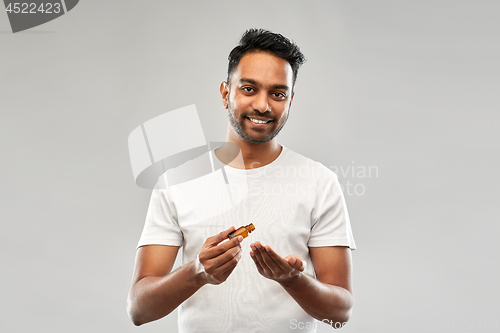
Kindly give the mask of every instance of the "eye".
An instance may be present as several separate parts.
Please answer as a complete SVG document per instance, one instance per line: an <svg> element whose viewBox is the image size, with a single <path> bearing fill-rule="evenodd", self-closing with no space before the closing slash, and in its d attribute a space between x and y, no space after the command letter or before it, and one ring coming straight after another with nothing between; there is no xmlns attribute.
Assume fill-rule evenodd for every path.
<svg viewBox="0 0 500 333"><path fill-rule="evenodd" d="M246 86L241 88L244 92L245 92L249 93L253 91L254 89L251 87Z"/></svg>
<svg viewBox="0 0 500 333"><path fill-rule="evenodd" d="M286 95L284 93L280 92L274 92L276 93L272 93L273 97L275 97L279 99L285 99L286 97Z"/></svg>

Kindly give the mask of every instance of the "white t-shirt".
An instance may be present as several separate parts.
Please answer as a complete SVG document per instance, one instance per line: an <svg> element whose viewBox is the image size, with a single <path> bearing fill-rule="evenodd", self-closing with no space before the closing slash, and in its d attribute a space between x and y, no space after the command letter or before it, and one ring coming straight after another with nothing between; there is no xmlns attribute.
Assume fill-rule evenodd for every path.
<svg viewBox="0 0 500 333"><path fill-rule="evenodd" d="M308 247L345 246L355 249L355 244L343 195L337 177L332 171L321 164L283 147L281 154L270 164L255 169L237 169L226 166L200 177L183 182L175 181L176 185L168 186L170 180L176 175L175 170L162 175L152 194L144 229L138 246L156 244L182 246L183 264L193 261L207 238L233 226L238 227L253 223L256 229L242 242L243 256L229 278L219 285L205 285L179 306L179 332L246 332L315 332L314 321L277 282L265 278L259 274L249 254L251 242L259 241L264 245L269 245L282 257L292 254L298 255L306 260L306 273L315 276L309 253ZM217 158L212 150L199 158L177 168L191 169L190 165L199 165Z"/></svg>

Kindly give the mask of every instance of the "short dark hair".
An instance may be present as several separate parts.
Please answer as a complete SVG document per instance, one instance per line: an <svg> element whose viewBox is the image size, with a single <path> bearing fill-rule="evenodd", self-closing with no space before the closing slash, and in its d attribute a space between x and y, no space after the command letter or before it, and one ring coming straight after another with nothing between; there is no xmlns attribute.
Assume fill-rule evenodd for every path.
<svg viewBox="0 0 500 333"><path fill-rule="evenodd" d="M295 83L299 67L306 61L298 46L283 35L262 29L248 29L242 36L239 43L230 53L228 58L229 62L228 67L228 74L227 81L229 85L230 83L231 76L238 65L241 59L246 53L263 51L261 52L268 52L289 62L293 72L293 86Z"/></svg>

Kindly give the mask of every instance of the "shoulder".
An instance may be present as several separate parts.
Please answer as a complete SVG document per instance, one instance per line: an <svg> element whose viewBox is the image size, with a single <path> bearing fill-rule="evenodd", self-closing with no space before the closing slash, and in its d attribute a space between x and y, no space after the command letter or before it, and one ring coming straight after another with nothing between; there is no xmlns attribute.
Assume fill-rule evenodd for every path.
<svg viewBox="0 0 500 333"><path fill-rule="evenodd" d="M330 169L320 162L312 160L312 159L283 146L283 148L285 151L285 156L283 160L283 166L289 169L293 169L298 176L302 178L310 178L311 180L322 181L338 181L338 178L335 172Z"/></svg>

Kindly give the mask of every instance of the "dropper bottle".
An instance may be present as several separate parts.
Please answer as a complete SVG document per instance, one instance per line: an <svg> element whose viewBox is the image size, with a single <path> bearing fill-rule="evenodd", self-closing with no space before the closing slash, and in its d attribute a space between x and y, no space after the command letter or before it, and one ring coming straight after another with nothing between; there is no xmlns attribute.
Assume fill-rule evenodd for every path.
<svg viewBox="0 0 500 333"><path fill-rule="evenodd" d="M248 236L254 229L255 231L255 227L252 223L246 226L242 226L236 230L232 232L228 235L228 238L231 239L240 235L244 238Z"/></svg>

